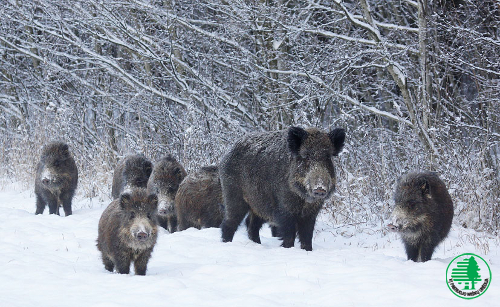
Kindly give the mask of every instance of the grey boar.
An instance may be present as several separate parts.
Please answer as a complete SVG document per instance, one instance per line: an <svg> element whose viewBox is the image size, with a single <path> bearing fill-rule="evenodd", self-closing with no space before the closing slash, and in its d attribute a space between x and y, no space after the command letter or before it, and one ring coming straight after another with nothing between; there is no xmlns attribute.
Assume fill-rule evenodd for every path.
<svg viewBox="0 0 500 307"><path fill-rule="evenodd" d="M389 229L399 233L404 244L408 260L412 260L418 262L424 262L430 260L436 246L448 235L453 219L453 203L444 183L435 173L429 172L422 173L412 173L402 176L398 181L394 197L395 203L395 207L392 214L392 223L388 225Z"/></svg>
<svg viewBox="0 0 500 307"><path fill-rule="evenodd" d="M147 185L148 192L157 194L159 202L158 209L158 215L159 225L172 233L177 230L177 220L174 202L177 191L181 182L186 176L186 172L182 165L173 157L170 154L155 163L153 170Z"/></svg>
<svg viewBox="0 0 500 307"><path fill-rule="evenodd" d="M35 182L36 206L36 210L35 214L42 214L48 204L50 214L55 214L59 215L59 207L62 206L66 216L72 215L72 201L78 182L78 171L74 160L69 150L68 145L62 142L51 142L45 146L42 150L41 158L37 166Z"/></svg>
<svg viewBox="0 0 500 307"><path fill-rule="evenodd" d="M203 167L199 170L190 174L184 179L180 185L175 198L175 207L179 223L178 230L181 231L191 227L195 227L199 229L211 227L219 227L222 221L224 215L223 208L222 193L217 166L210 166L208 167Z"/></svg>
<svg viewBox="0 0 500 307"><path fill-rule="evenodd" d="M128 274L130 270L130 265L133 261L136 275L145 275L150 257L157 240L157 208L158 200L156 194L148 194L146 189L134 187L123 193L116 199L105 209L99 221L98 230L97 249L101 251L102 259L105 269L111 272L116 268L117 272L121 274Z"/></svg>
<svg viewBox="0 0 500 307"><path fill-rule="evenodd" d="M127 189L134 187L146 188L150 176L153 168L151 161L142 155L129 155L119 162L114 171L112 187L112 198L114 199L118 198L121 193Z"/></svg>
<svg viewBox="0 0 500 307"><path fill-rule="evenodd" d="M225 215L221 228L223 243L232 241L234 234L243 218L248 213L247 229L249 238L256 243L260 243L259 231L265 221L276 228L277 234L282 240L282 247L293 247L297 232L301 245L301 249L312 251L312 239L316 218L325 201L335 189L336 179L335 169L332 158L338 155L343 148L345 137L345 129L337 128L327 133L314 128L304 129L297 127L291 127L286 130L253 134L242 137L222 159L220 166L220 177L224 201Z"/></svg>

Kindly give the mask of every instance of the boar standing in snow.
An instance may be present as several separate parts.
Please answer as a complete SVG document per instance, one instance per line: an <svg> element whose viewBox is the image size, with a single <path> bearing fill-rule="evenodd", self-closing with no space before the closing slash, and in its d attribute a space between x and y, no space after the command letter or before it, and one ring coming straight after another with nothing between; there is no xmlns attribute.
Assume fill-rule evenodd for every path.
<svg viewBox="0 0 500 307"><path fill-rule="evenodd" d="M55 214L59 215L59 207L62 206L66 216L72 215L72 199L78 183L78 171L74 160L69 151L68 145L61 142L51 142L45 146L42 150L41 158L37 166L35 182L36 206L36 214L42 214L48 204L50 214Z"/></svg>
<svg viewBox="0 0 500 307"><path fill-rule="evenodd" d="M175 232L177 229L177 220L174 202L176 194L180 184L186 176L186 172L182 165L174 158L170 155L168 155L157 162L156 162L148 182L147 187L149 193L157 194L159 202L158 207L158 220L160 225L171 233Z"/></svg>
<svg viewBox="0 0 500 307"><path fill-rule="evenodd" d="M222 198L222 193L217 166L208 166L188 175L181 183L175 199L175 206L179 223L178 228L179 232L190 227L195 227L199 229L210 227L219 227L224 216Z"/></svg>
<svg viewBox="0 0 500 307"><path fill-rule="evenodd" d="M422 173L412 173L402 176L398 181L394 197L395 203L395 207L392 216L392 224L387 225L391 231L395 231L399 233L404 244L408 260L412 260L418 262L424 262L430 260L435 248L448 234L451 227L453 216L453 203L445 185L435 173L429 172Z"/></svg>
<svg viewBox="0 0 500 307"><path fill-rule="evenodd" d="M131 155L126 157L121 161L119 162L114 171L112 190L112 198L115 199L119 197L122 192L133 187L147 188L146 187L153 168L151 161L142 155Z"/></svg>
<svg viewBox="0 0 500 307"><path fill-rule="evenodd" d="M102 253L102 260L106 270L111 272L116 268L117 272L121 274L128 274L130 270L130 264L134 261L135 275L146 275L147 265L149 260L157 239L157 208L158 200L156 194L147 194L146 189L140 188L132 188L128 191L123 193L108 206L104 211L99 221L98 230L97 248Z"/></svg>
<svg viewBox="0 0 500 307"><path fill-rule="evenodd" d="M335 188L336 178L333 157L339 154L344 144L345 130L338 128L326 133L314 128L304 129L297 127L292 127L286 130L254 134L241 138L223 158L220 165L220 174L225 210L225 216L221 226L222 242L231 242L235 232L243 218L248 213L247 229L249 238L256 243L260 243L259 231L264 222L276 227L277 235L282 238L282 247L293 247L297 232L303 249L311 251L313 232L316 218L325 200L330 197Z"/></svg>

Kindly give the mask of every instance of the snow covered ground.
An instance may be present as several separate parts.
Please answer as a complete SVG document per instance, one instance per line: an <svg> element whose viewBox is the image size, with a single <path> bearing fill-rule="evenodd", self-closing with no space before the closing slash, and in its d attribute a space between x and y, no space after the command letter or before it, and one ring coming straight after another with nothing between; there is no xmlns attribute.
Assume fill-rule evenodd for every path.
<svg viewBox="0 0 500 307"><path fill-rule="evenodd" d="M48 215L48 208L43 216L34 216L35 200L33 191L26 191L14 185L4 186L0 193L0 306L385 306L500 306L500 284L496 281L500 276L500 256L499 239L453 225L450 235L437 249L431 261L424 263L407 262L402 244L395 234L385 234L379 229L337 225L330 225L324 217L317 223L312 252L303 251L299 247L284 249L266 226L261 230L262 245L255 244L247 239L244 227L240 227L232 243L221 243L219 229L188 230L171 234L161 230L146 276L124 275L106 272L95 244L98 220L107 203L78 198L74 200L73 215L69 217ZM447 288L445 272L449 262L456 256L466 252L476 253L488 261L492 272L492 283L484 295L469 301L458 298Z"/></svg>

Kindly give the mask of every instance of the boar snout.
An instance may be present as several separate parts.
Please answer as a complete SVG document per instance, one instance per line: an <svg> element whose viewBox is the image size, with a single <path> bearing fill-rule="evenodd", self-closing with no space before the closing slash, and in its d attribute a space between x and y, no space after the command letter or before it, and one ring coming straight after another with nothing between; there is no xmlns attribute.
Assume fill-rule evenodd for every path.
<svg viewBox="0 0 500 307"><path fill-rule="evenodd" d="M328 194L325 188L321 187L318 187L313 190L313 196L316 198L325 198L327 195Z"/></svg>
<svg viewBox="0 0 500 307"><path fill-rule="evenodd" d="M137 239L140 241L144 241L150 236L145 232L139 232L137 235Z"/></svg>

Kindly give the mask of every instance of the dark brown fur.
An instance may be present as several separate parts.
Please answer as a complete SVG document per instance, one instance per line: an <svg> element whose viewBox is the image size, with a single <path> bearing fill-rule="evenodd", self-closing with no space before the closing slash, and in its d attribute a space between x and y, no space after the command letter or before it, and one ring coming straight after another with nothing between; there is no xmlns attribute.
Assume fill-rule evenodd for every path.
<svg viewBox="0 0 500 307"><path fill-rule="evenodd" d="M328 133L312 128L305 130L296 126L285 130L248 135L237 142L223 158L220 165L220 177L224 199L225 215L223 223L221 224L222 240L226 242L232 241L235 232L245 215L250 214L247 221L249 238L255 242L260 243L259 231L264 221L276 227L278 235L282 238L284 247L293 247L297 232L303 249L312 251L312 238L316 218L324 202L335 189L336 178L332 157L338 155L344 145L345 133L343 129L335 129Z"/></svg>
<svg viewBox="0 0 500 307"><path fill-rule="evenodd" d="M104 211L99 221L98 230L97 248L102 253L102 260L106 270L112 272L115 267L119 274L128 274L130 269L130 263L134 261L135 275L146 275L147 265L149 260L157 239L157 222L156 218L158 201L155 194L147 194L146 189L140 188L133 188L129 191L122 194L109 205Z"/></svg>
<svg viewBox="0 0 500 307"><path fill-rule="evenodd" d="M36 206L36 214L42 214L48 204L50 214L55 214L59 215L59 207L62 206L66 216L72 215L72 199L76 190L78 181L78 171L74 160L70 152L67 144L60 142L53 142L48 144L43 148L40 161L37 166L35 182Z"/></svg>
<svg viewBox="0 0 500 307"><path fill-rule="evenodd" d="M390 230L396 231L400 233L409 260L420 262L424 262L430 260L436 246L447 236L452 224L453 216L453 203L445 185L435 173L429 172L422 173L411 173L401 177L398 181L394 197L395 203L395 208L393 212L393 223L389 225Z"/></svg>
<svg viewBox="0 0 500 307"><path fill-rule="evenodd" d="M160 226L166 229L171 233L175 232L177 229L177 219L174 202L176 194L180 184L186 176L186 172L182 165L174 158L170 155L167 156L156 162L152 173L149 179L147 187L149 193L153 193L157 194L159 200L158 209L158 218Z"/></svg>
<svg viewBox="0 0 500 307"><path fill-rule="evenodd" d="M135 187L146 188L150 176L153 168L151 161L142 155L130 155L121 160L116 167L114 172L112 188L112 198L114 199L118 198L121 193L125 191L125 189Z"/></svg>
<svg viewBox="0 0 500 307"><path fill-rule="evenodd" d="M224 214L223 209L222 192L219 178L218 169L216 166L202 168L196 172L190 174L184 179L179 187L175 200L175 206L179 223L178 228L179 231L184 230L190 227L195 227L199 229L211 227L219 227L222 221Z"/></svg>

